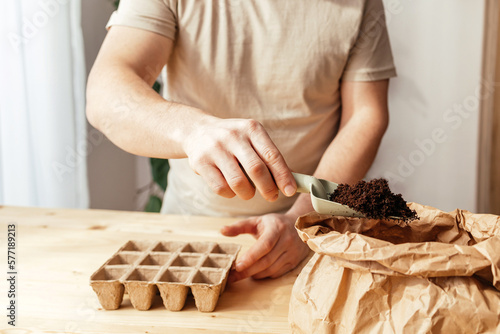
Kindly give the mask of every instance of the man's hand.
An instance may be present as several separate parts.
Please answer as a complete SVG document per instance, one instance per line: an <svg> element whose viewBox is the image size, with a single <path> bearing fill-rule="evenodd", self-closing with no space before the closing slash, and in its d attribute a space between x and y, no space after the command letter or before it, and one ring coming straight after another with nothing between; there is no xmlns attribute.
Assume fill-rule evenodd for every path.
<svg viewBox="0 0 500 334"><path fill-rule="evenodd" d="M206 116L197 121L197 125L186 137L183 146L191 167L195 172L203 177L205 181L216 194L230 199L236 195L245 200L251 199L255 193L254 184L265 200L274 201L278 198L280 189L286 196L293 196L296 191L296 183L284 159L261 124L257 121L245 119L221 119L210 116Z"/></svg>
<svg viewBox="0 0 500 334"><path fill-rule="evenodd" d="M255 244L236 262L236 270L231 273L230 280L235 281L243 279L250 276L256 279L269 277L274 278L281 276L296 267L309 253L309 249L305 243L300 239L294 227L296 216L288 214L270 214L262 216L249 218L228 226L222 228L221 233L226 236L235 236L244 233L252 234L257 240Z"/></svg>

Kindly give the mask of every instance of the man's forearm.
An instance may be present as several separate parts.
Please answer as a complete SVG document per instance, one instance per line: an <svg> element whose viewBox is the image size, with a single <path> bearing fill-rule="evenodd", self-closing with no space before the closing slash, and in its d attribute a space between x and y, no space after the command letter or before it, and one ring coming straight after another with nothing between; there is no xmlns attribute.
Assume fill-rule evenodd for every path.
<svg viewBox="0 0 500 334"><path fill-rule="evenodd" d="M182 158L187 157L182 147L182 140L197 123L202 122L204 117L208 117L204 112L198 109L164 100L151 88L147 82L132 71L121 67L101 69L94 69L89 78L87 93L87 113L89 121L119 147L131 153L144 156L164 158Z"/></svg>
<svg viewBox="0 0 500 334"><path fill-rule="evenodd" d="M334 141L330 145L323 156L314 174L317 177L333 181L337 183L347 183L351 184L356 182L363 178L374 161L380 143L387 126L387 122L383 120L375 120L360 114L352 117L348 124L340 130Z"/></svg>
<svg viewBox="0 0 500 334"><path fill-rule="evenodd" d="M354 183L362 179L374 161L380 143L389 123L389 118L387 102L388 88L388 80L368 82L342 82L341 88L342 110L339 132L326 150L314 174L315 176L339 183Z"/></svg>

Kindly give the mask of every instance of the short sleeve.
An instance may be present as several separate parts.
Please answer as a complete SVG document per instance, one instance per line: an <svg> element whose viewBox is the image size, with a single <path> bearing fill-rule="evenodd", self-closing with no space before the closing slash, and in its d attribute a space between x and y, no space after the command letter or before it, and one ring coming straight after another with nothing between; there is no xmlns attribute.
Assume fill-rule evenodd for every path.
<svg viewBox="0 0 500 334"><path fill-rule="evenodd" d="M364 12L358 36L354 45L351 49L347 63L341 80L350 81L370 81L381 80L396 76L396 72L386 25L385 15L382 0L366 0Z"/></svg>
<svg viewBox="0 0 500 334"><path fill-rule="evenodd" d="M118 10L112 14L106 26L107 30L112 26L126 26L150 31L164 36L175 41L175 37L177 26L177 21L175 13L175 5L174 1L162 0L121 0Z"/></svg>

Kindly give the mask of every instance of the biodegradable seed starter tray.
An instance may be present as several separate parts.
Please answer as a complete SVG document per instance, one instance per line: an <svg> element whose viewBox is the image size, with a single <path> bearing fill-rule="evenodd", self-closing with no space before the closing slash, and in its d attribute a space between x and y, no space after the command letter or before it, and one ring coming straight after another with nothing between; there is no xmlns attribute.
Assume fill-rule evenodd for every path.
<svg viewBox="0 0 500 334"><path fill-rule="evenodd" d="M128 241L90 277L90 284L96 293L103 308L107 310L114 310L120 307L124 293L128 293L131 303L136 310L148 310L151 306L158 291L166 308L171 311L178 311L182 309L190 289L197 307L200 312L212 312L215 308L220 295L224 290L229 272L241 247L240 245L228 243L201 242L157 241Z"/></svg>

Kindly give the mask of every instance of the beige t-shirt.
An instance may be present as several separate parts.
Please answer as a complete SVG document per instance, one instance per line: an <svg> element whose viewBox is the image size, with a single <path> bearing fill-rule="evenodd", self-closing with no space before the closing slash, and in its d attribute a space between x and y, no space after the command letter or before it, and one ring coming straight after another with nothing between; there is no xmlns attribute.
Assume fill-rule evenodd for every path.
<svg viewBox="0 0 500 334"><path fill-rule="evenodd" d="M174 48L167 64L169 99L202 109L220 118L252 118L261 122L293 171L309 174L313 173L326 149L337 133L341 110L339 86L341 80L366 81L386 79L396 75L386 28L382 0L122 0L119 9L111 17L108 26L117 25L139 28L157 33L174 40ZM228 199L215 195L200 177L192 171L186 159L172 160L162 213L243 216L283 211L289 208L295 199L281 195L275 203L266 202L258 193L252 200Z"/></svg>

